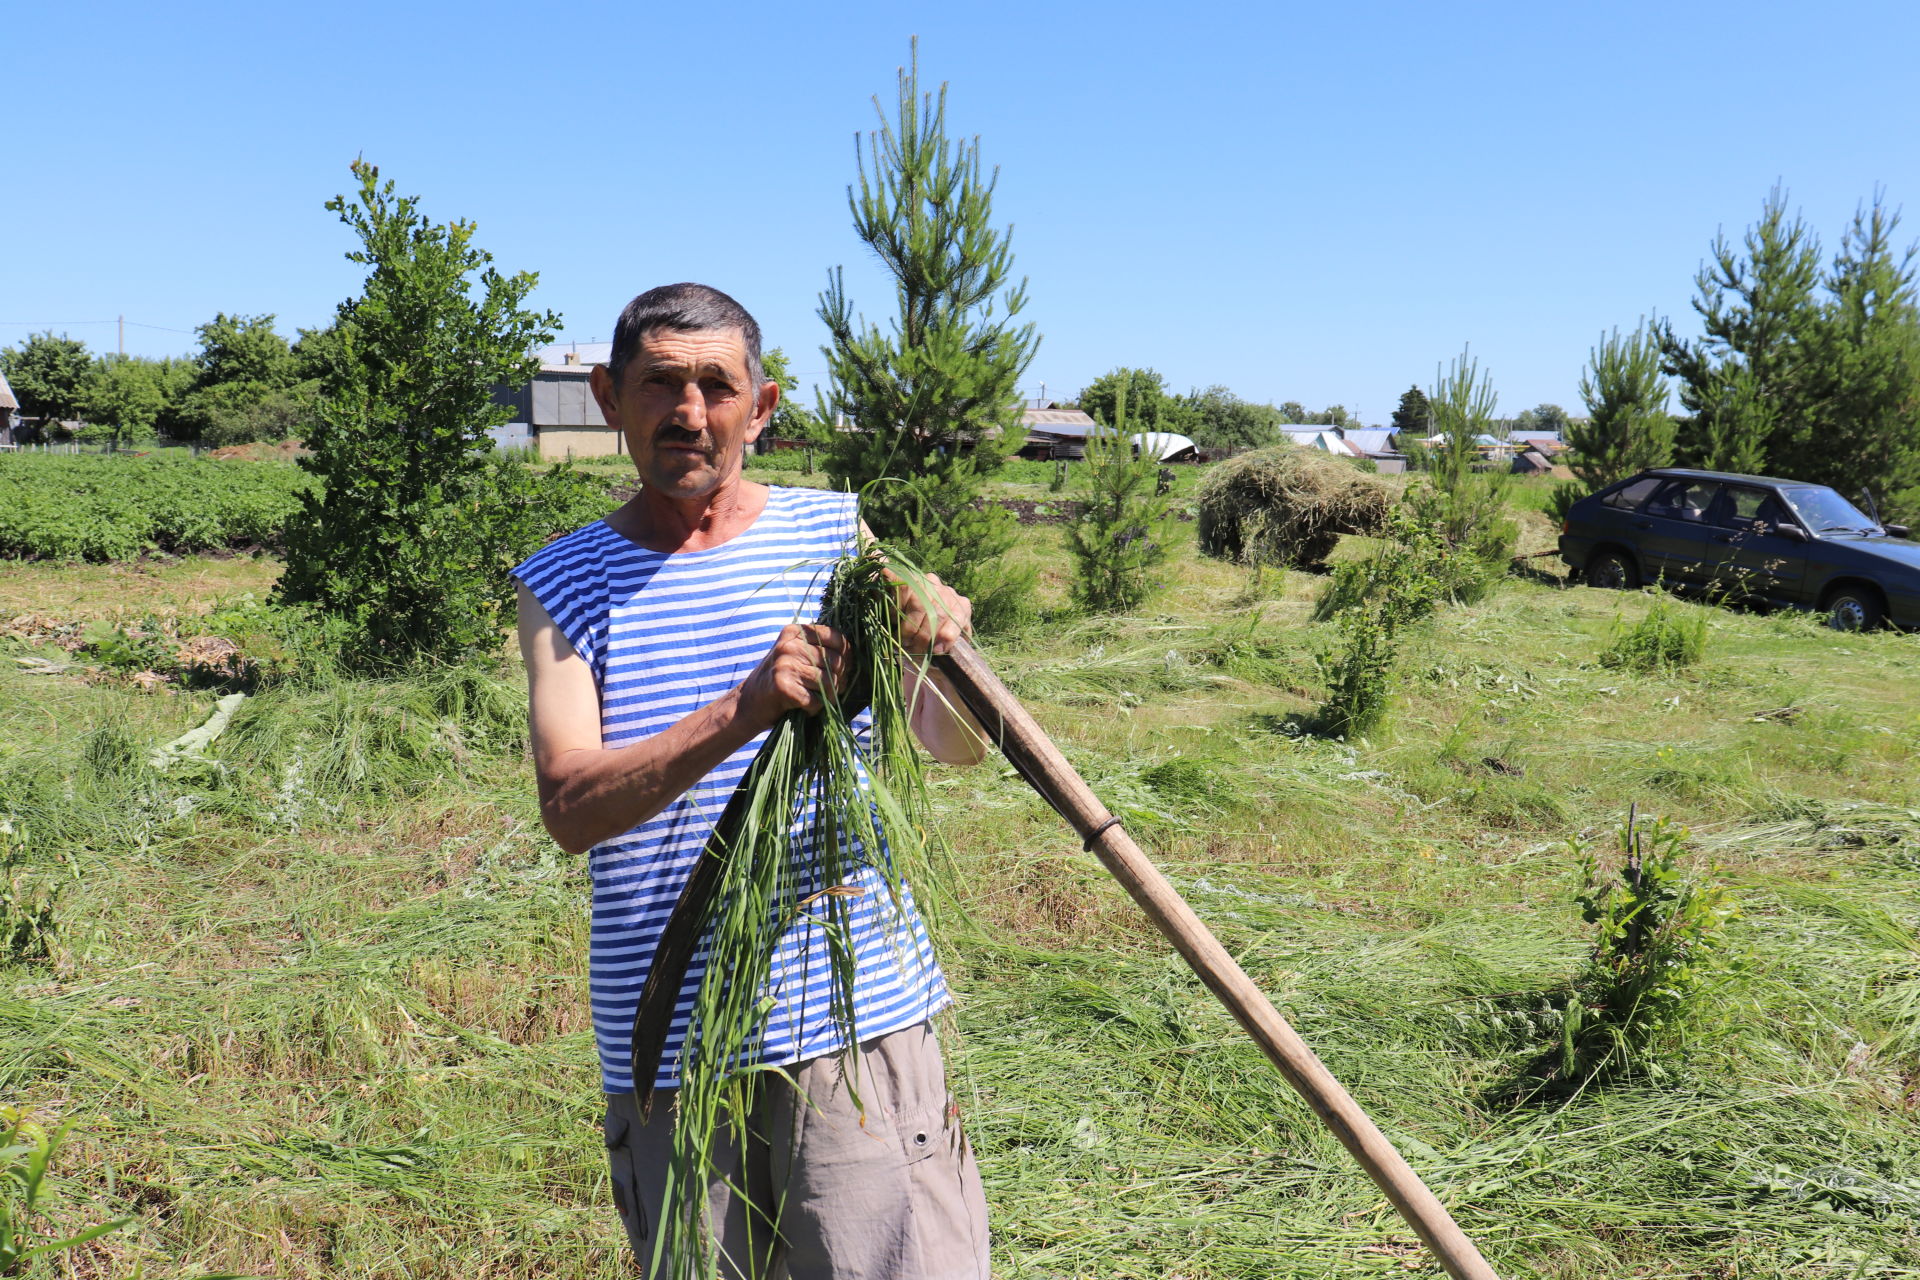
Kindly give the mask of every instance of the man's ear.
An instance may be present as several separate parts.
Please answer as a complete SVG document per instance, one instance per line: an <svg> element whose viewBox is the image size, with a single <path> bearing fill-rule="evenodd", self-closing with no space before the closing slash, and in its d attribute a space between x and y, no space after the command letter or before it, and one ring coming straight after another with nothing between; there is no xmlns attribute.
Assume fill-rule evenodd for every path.
<svg viewBox="0 0 1920 1280"><path fill-rule="evenodd" d="M613 377L607 365L597 364L592 367L589 377L590 388L607 425L616 426L617 399Z"/></svg>
<svg viewBox="0 0 1920 1280"><path fill-rule="evenodd" d="M762 383L756 396L754 414L745 436L746 443L752 444L758 438L770 421L773 412L778 403L781 392L777 381L767 380Z"/></svg>

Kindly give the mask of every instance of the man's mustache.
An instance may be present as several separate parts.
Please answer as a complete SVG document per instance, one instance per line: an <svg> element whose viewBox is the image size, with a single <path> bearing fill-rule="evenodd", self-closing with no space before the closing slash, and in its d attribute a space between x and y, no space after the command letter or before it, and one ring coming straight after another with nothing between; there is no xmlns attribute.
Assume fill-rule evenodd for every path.
<svg viewBox="0 0 1920 1280"><path fill-rule="evenodd" d="M670 424L661 428L656 434L656 443L666 445L691 445L709 453L714 451L714 441L709 433L702 431L694 431Z"/></svg>

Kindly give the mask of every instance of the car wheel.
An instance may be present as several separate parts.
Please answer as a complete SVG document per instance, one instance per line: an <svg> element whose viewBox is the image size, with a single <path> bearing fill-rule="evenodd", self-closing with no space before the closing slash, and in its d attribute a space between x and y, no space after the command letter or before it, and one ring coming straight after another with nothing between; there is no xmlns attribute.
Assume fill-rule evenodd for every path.
<svg viewBox="0 0 1920 1280"><path fill-rule="evenodd" d="M1877 629L1884 620L1884 608L1876 592L1865 588L1844 587L1829 597L1826 607L1828 626L1841 631L1869 631Z"/></svg>
<svg viewBox="0 0 1920 1280"><path fill-rule="evenodd" d="M1585 574L1588 584L1598 589L1621 590L1630 590L1638 587L1640 582L1638 570L1632 560L1623 553L1613 550L1604 550L1591 556L1586 566Z"/></svg>

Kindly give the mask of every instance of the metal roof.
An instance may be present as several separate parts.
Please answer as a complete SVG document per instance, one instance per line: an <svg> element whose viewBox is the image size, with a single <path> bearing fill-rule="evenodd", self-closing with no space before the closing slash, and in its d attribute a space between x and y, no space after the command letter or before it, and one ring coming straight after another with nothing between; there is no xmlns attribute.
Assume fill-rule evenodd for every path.
<svg viewBox="0 0 1920 1280"><path fill-rule="evenodd" d="M0 371L0 410L15 410L19 409L19 403L10 388L3 371Z"/></svg>

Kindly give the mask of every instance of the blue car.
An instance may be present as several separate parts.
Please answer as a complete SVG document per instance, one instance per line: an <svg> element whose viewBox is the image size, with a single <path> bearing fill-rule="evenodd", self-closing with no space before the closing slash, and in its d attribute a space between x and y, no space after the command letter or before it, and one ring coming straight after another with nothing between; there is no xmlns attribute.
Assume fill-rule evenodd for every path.
<svg viewBox="0 0 1920 1280"><path fill-rule="evenodd" d="M1839 630L1869 630L1886 623L1920 629L1920 545L1908 540L1907 527L1882 525L1831 488L1792 480L1674 468L1649 470L1583 498L1571 507L1559 540L1560 556L1573 572L1597 588L1631 589L1652 582L1758 604L1818 610Z"/></svg>

